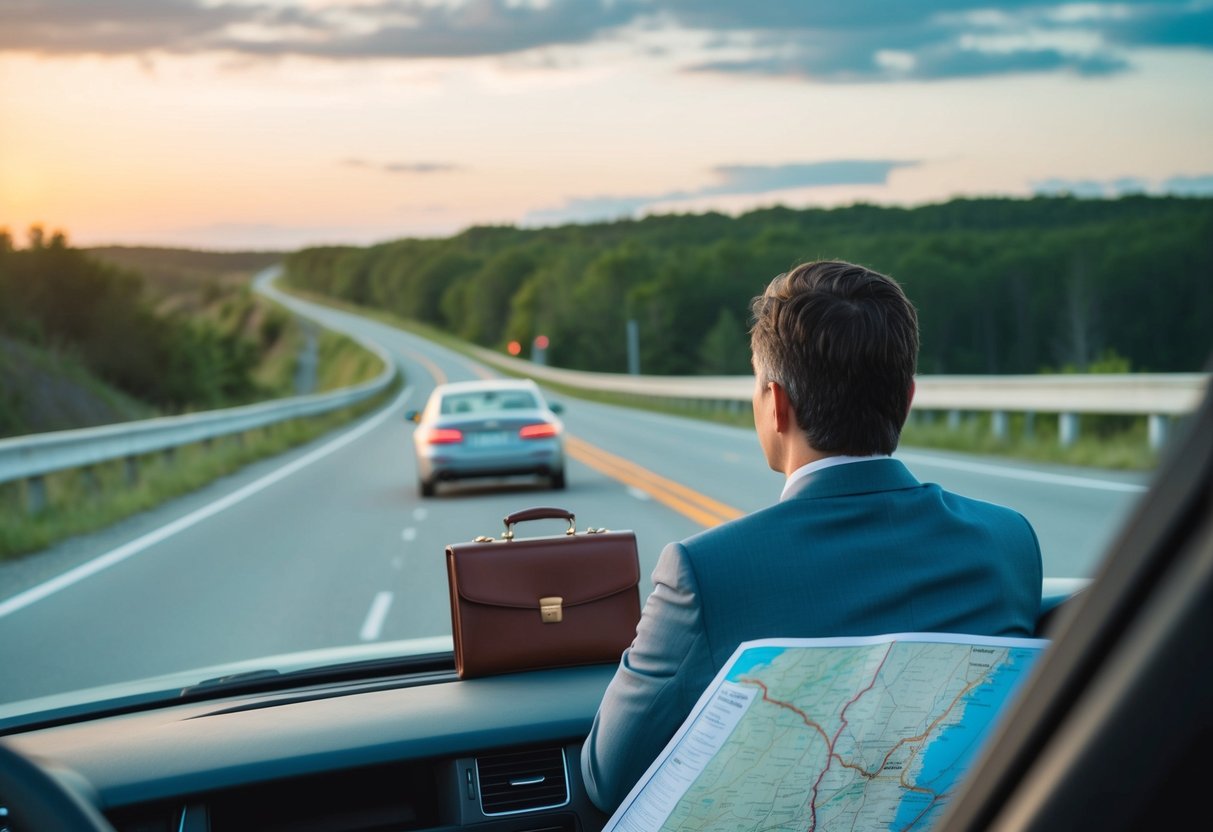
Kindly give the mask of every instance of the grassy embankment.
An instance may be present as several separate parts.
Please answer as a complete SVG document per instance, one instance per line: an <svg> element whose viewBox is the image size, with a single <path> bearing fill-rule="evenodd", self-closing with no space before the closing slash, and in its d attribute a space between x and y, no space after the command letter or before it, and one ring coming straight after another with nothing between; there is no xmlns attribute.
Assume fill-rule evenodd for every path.
<svg viewBox="0 0 1213 832"><path fill-rule="evenodd" d="M1158 463L1158 453L1148 448L1146 417L1083 416L1078 440L1067 448L1059 444L1057 417L1046 414L1037 415L1029 430L1022 414L1011 415L1007 438L999 439L993 435L988 414L968 414L955 429L948 427L943 413L916 413L903 430L901 446L939 449L1049 463L1118 470L1152 470ZM693 402L586 390L544 381L543 386L564 396L746 427L754 426L749 403L726 404ZM471 357L477 357L467 343L430 325L401 318L383 310L362 307L315 293L283 286L300 297L362 314L425 337ZM516 375L503 365L498 367L501 372Z"/></svg>
<svg viewBox="0 0 1213 832"><path fill-rule="evenodd" d="M44 477L45 506L35 514L28 513L28 483L0 484L0 560L39 550L68 537L93 531L195 489L255 461L277 454L340 426L376 407L397 388L398 384L370 401L326 414L291 421L158 454L97 465L89 469L58 472ZM172 251L118 249L140 262L119 258L122 265L144 268L150 295L159 307L210 321L221 329L238 331L259 347L259 359L251 374L257 392L250 400L292 395L296 392L296 362L308 338L316 338L317 365L314 392L338 389L375 377L383 368L380 359L349 338L299 322L293 315L248 290L249 277L262 264L227 260L232 255ZM74 401L90 399L86 413L70 412L53 402L42 408L23 408L26 430L51 430L161 415L152 408L114 391L69 357L10 343L8 350L0 350L0 371L25 374L39 392ZM30 411L42 424L28 425ZM54 413L55 421L48 425L41 417ZM97 401L114 403L108 410L96 405ZM33 395L22 396L27 405Z"/></svg>

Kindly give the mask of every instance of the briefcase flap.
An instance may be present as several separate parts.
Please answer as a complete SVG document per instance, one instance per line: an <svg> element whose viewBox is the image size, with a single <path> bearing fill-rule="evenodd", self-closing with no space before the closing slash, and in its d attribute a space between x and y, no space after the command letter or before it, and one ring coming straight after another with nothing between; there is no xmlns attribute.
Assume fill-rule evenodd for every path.
<svg viewBox="0 0 1213 832"><path fill-rule="evenodd" d="M454 582L457 593L465 601L485 605L535 610L541 597L560 596L566 608L592 602L629 590L635 592L639 582L639 569L634 535L630 532L603 532L595 534L452 545L447 547L448 559L454 558Z"/></svg>

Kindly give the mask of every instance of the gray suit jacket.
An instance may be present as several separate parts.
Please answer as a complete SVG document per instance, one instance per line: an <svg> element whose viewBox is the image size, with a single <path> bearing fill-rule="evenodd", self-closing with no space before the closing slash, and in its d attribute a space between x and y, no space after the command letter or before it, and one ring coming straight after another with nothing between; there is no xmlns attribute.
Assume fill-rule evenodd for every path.
<svg viewBox="0 0 1213 832"><path fill-rule="evenodd" d="M634 642L624 653L582 750L582 772L592 801L607 812L618 805L675 732L711 680L742 641L760 638L858 636L902 632L944 632L1007 636L1031 636L1039 607L1042 573L1039 543L1026 519L1010 509L952 494L935 485L919 483L900 461L882 458L825 468L796 483L780 503L665 547L652 576L656 587L645 604Z"/></svg>

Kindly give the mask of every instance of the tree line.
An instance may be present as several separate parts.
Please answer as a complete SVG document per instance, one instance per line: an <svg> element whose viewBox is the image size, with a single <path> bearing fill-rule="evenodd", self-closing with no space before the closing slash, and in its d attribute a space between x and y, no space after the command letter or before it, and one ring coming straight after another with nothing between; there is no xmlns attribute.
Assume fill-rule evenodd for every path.
<svg viewBox="0 0 1213 832"><path fill-rule="evenodd" d="M145 296L142 277L138 273L113 266L70 246L61 231L48 236L39 226L30 230L28 246L18 249L10 233L0 228L0 335L72 355L88 369L121 391L166 411L217 407L246 400L257 392L251 373L260 356L260 346L237 332L224 330L207 321L157 312Z"/></svg>
<svg viewBox="0 0 1213 832"><path fill-rule="evenodd" d="M641 372L649 374L739 374L748 372L748 303L773 276L809 259L840 259L859 263L897 278L919 311L922 336L919 372L996 374L1109 368L1157 372L1201 371L1210 355L1213 302L1213 199L1136 195L1107 201L1048 196L1029 199L962 199L912 209L861 204L835 209L768 208L733 217L717 214L651 216L640 220L534 229L507 226L475 227L445 239L399 239L370 247L332 246L303 249L286 257L288 279L292 284L425 322L491 349L548 335L547 361L558 366L606 372L627 371L626 321L638 322Z"/></svg>

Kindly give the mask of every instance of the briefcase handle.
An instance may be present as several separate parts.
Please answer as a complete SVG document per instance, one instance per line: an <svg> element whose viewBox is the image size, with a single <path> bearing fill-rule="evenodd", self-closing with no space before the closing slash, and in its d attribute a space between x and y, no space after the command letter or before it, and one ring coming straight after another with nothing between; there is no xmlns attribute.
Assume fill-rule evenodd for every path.
<svg viewBox="0 0 1213 832"><path fill-rule="evenodd" d="M570 535L575 534L575 515L564 508L539 506L528 508L509 514L504 518L505 530L503 538L511 541L514 537L513 526L518 523L542 519L565 519L570 524L565 534Z"/></svg>

